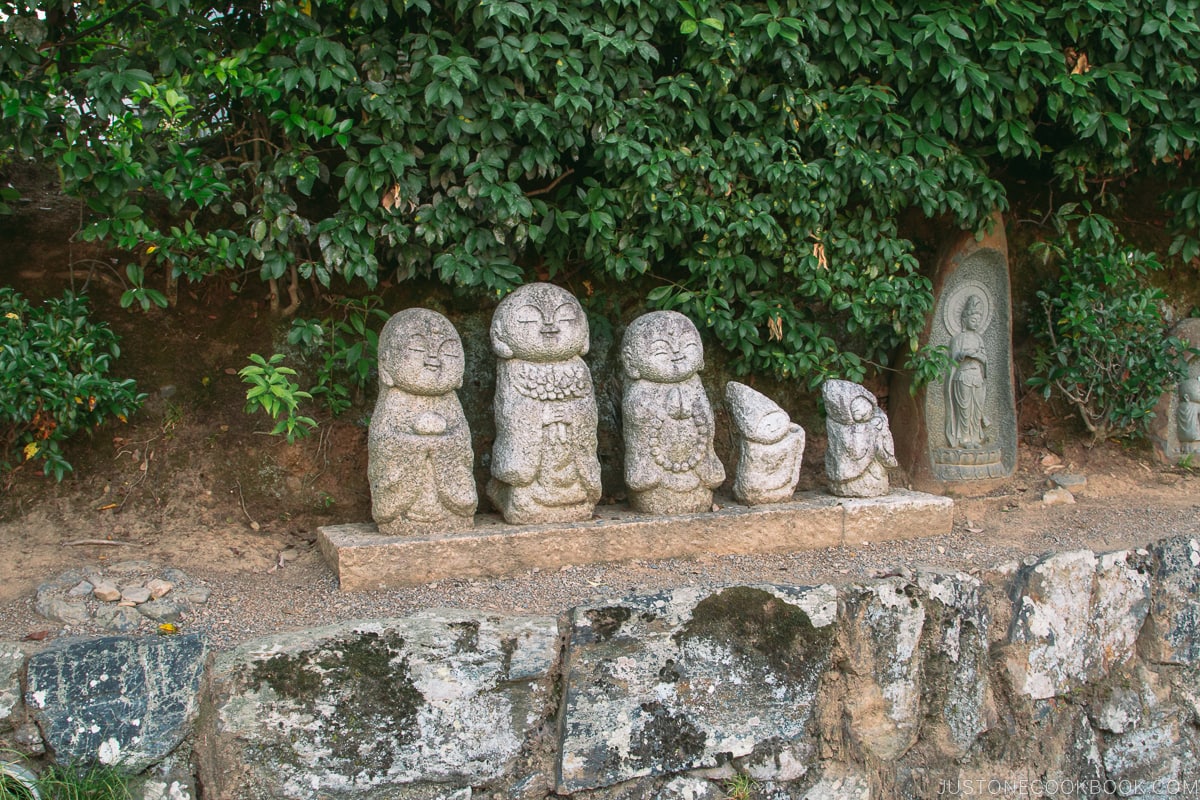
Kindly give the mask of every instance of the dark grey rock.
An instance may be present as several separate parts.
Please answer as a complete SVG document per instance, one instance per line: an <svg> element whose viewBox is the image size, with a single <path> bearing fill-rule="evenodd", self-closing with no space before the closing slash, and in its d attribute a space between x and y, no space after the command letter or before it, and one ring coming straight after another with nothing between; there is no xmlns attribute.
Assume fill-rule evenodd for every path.
<svg viewBox="0 0 1200 800"><path fill-rule="evenodd" d="M940 712L932 716L930 729L925 733L943 753L956 758L966 755L988 727L988 713L991 703L988 671L990 663L989 644L990 616L980 581L966 574L944 574L921 571L916 580L924 595L926 617L923 647L923 678L925 701Z"/></svg>
<svg viewBox="0 0 1200 800"><path fill-rule="evenodd" d="M761 763L764 751L786 752L785 762L806 765L815 757L811 728L818 684L829 664L838 597L834 588L735 587L715 593L700 589L685 589L574 610L565 667L566 691L563 701L559 793L569 793L649 776L722 765L729 761Z"/></svg>
<svg viewBox="0 0 1200 800"><path fill-rule="evenodd" d="M175 637L138 638L114 637L72 642L44 650L28 659L26 705L41 728L57 763L97 762L120 765L136 773L166 757L187 736L197 708L197 695L207 646L199 636L191 635Z"/></svg>
<svg viewBox="0 0 1200 800"><path fill-rule="evenodd" d="M1151 612L1145 646L1148 656L1159 663L1193 665L1200 665L1200 540L1188 537L1176 537L1158 542L1149 548L1153 558L1153 578L1151 586Z"/></svg>
<svg viewBox="0 0 1200 800"><path fill-rule="evenodd" d="M178 622L182 615L184 609L175 602L164 600L154 600L141 604L135 608L137 613L156 622Z"/></svg>
<svg viewBox="0 0 1200 800"><path fill-rule="evenodd" d="M1080 490L1086 487L1088 482L1086 475L1071 473L1053 473L1050 477L1050 481L1057 486L1073 492Z"/></svg>

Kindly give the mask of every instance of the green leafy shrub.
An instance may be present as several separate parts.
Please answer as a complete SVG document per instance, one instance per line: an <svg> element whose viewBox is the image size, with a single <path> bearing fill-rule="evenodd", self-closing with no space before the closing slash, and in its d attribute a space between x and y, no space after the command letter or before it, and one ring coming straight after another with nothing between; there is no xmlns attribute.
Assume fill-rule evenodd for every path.
<svg viewBox="0 0 1200 800"><path fill-rule="evenodd" d="M241 369L238 373L244 383L249 385L246 395L246 414L262 410L276 422L271 435L285 435L289 444L307 435L318 426L315 420L300 413L300 402L312 399L312 394L304 390L291 378L297 374L294 369L282 365L285 355L277 353L266 359L257 354L249 355L251 364Z"/></svg>
<svg viewBox="0 0 1200 800"><path fill-rule="evenodd" d="M54 163L68 191L86 199L92 216L81 235L126 249L146 274L131 273L127 301L148 307L170 297L147 286L217 276L241 286L253 272L269 284L271 300L340 285L431 277L460 290L495 296L536 277L603 290L624 283L655 307L680 309L715 336L741 371L771 372L815 385L830 373L855 378L914 349L932 304L932 286L918 271L913 220L978 230L1022 181L1115 204L1139 180L1173 188L1163 195L1181 258L1200 254L1200 198L1194 154L1200 146L1200 0L1156 4L1129 0L926 2L919 0L606 0L563 4L547 0L339 0L205 4L171 0L53 2L34 6L0 1L0 148Z"/></svg>
<svg viewBox="0 0 1200 800"><path fill-rule="evenodd" d="M316 400L322 403L337 417L352 405L352 394L365 392L377 363L378 331L370 325L387 321L389 315L382 307L382 299L376 295L360 299L340 299L331 314L321 319L295 319L287 337L289 344L298 347L304 357L316 361L315 376L317 381L309 391Z"/></svg>
<svg viewBox="0 0 1200 800"><path fill-rule="evenodd" d="M131 800L128 775L118 767L94 764L90 765L49 765L31 781L25 777L29 774L26 769L20 780L13 778L6 781L0 773L0 800L32 800L35 796L29 787L33 788L43 800Z"/></svg>
<svg viewBox="0 0 1200 800"><path fill-rule="evenodd" d="M1038 248L1046 258L1055 260L1060 266L1060 277L1050 290L1037 292L1044 313L1032 331L1036 343L1034 373L1028 384L1041 389L1047 399L1056 392L1076 408L1094 439L1142 435L1158 400L1184 372L1182 357L1189 347L1186 341L1170 336L1160 307L1166 293L1145 283L1145 276L1163 267L1153 255L1129 248L1115 234L1110 222L1100 217L1083 217L1074 236L1067 234Z"/></svg>
<svg viewBox="0 0 1200 800"><path fill-rule="evenodd" d="M120 353L117 336L106 324L93 322L89 317L86 298L69 293L35 307L10 287L0 287L0 469L7 471L26 461L41 461L44 473L60 480L73 469L62 453L62 443L80 431L89 432L110 419L127 420L140 406L146 395L137 393L135 380L110 378L109 372Z"/></svg>

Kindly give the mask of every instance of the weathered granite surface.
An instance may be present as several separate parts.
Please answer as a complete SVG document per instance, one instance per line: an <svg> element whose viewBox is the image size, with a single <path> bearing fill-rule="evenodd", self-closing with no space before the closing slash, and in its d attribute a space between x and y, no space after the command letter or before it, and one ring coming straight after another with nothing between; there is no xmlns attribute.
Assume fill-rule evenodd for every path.
<svg viewBox="0 0 1200 800"><path fill-rule="evenodd" d="M518 779L538 770L537 760L528 756L552 710L550 680L558 649L558 629L554 618L533 617L501 619L471 612L449 610L423 612L407 618L341 625L252 642L218 657L211 671L199 737L200 775L208 797L222 800L402 797L403 789L431 783L443 791Z"/></svg>
<svg viewBox="0 0 1200 800"><path fill-rule="evenodd" d="M206 654L204 639L195 635L167 637L110 637L69 642L43 650L28 659L25 703L58 763L93 762L119 764L132 771L140 771L166 757L188 735L198 709L200 681Z"/></svg>
<svg viewBox="0 0 1200 800"><path fill-rule="evenodd" d="M550 284L537 283L521 286L498 304L491 325L492 349L499 360L496 371L495 412L496 437L492 450L488 496L510 524L531 524L578 521L590 518L601 491L597 443L598 413L590 371L581 357L590 350L588 320L577 299L564 289Z"/></svg>
<svg viewBox="0 0 1200 800"><path fill-rule="evenodd" d="M714 593L690 589L574 610L566 660L559 790L563 794L642 776L721 766L731 759L755 763L768 759L787 759L789 778L801 777L816 750L812 727L818 683L830 660L838 594L831 586L809 589L737 587Z"/></svg>
<svg viewBox="0 0 1200 800"><path fill-rule="evenodd" d="M1138 553L1126 551L1097 556L1088 550L1055 554L1035 564L1023 577L1005 657L1009 673L1016 690L1036 700L1059 696L1081 685L1102 680L1114 666L1130 658L1150 606L1149 556L1145 551Z"/></svg>

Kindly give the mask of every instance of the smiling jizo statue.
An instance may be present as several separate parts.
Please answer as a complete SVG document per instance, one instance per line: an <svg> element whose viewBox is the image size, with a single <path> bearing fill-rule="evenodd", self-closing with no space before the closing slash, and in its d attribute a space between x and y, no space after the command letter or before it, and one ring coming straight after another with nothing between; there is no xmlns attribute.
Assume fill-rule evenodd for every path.
<svg viewBox="0 0 1200 800"><path fill-rule="evenodd" d="M468 425L455 390L463 386L464 354L460 338L449 321L434 311L416 308L398 312L384 326L378 341L380 392L370 426L368 475L371 488L373 516L381 532L391 535L471 528L478 499L472 471L473 461Z"/></svg>
<svg viewBox="0 0 1200 800"><path fill-rule="evenodd" d="M625 332L622 347L622 359L627 381L623 399L626 483L630 491L630 505L639 512L664 515L695 513L712 510L713 490L724 481L725 471L713 448L714 424L712 409L697 373L703 368L704 355L699 333L690 319L675 311L657 311L636 318Z"/></svg>
<svg viewBox="0 0 1200 800"><path fill-rule="evenodd" d="M523 524L570 522L590 519L601 492L600 467L597 455L598 414L590 371L581 358L589 349L589 327L581 305L568 291L550 284L538 283L521 286L501 302L494 313L491 328L492 348L498 359L494 408L497 433L491 459L492 478L486 492L509 523Z"/></svg>

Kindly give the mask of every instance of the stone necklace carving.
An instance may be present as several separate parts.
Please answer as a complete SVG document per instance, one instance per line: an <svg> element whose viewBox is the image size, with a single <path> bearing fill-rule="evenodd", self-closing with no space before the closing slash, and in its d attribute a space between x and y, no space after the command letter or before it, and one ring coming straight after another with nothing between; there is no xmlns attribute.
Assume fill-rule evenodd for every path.
<svg viewBox="0 0 1200 800"><path fill-rule="evenodd" d="M670 473L681 474L694 470L704 455L703 443L707 427L706 421L685 404L680 388L673 388L668 394L666 408L656 408L650 421L649 441L651 453L656 464Z"/></svg>
<svg viewBox="0 0 1200 800"><path fill-rule="evenodd" d="M529 398L544 401L577 399L589 396L591 392L590 374L584 364L569 365L529 363L519 364L515 371L514 383L518 393Z"/></svg>

